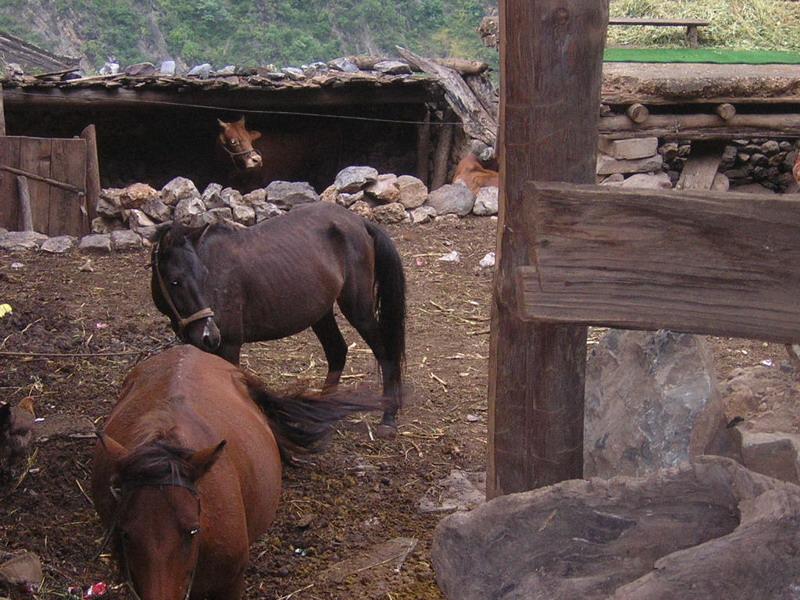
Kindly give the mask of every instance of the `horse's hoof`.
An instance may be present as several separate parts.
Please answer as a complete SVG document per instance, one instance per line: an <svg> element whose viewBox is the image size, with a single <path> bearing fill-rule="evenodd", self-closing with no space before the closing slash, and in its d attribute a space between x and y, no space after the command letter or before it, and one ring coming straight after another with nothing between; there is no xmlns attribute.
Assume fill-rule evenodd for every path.
<svg viewBox="0 0 800 600"><path fill-rule="evenodd" d="M397 434L397 429L396 425L381 423L376 430L376 434L378 438L383 439L394 439Z"/></svg>

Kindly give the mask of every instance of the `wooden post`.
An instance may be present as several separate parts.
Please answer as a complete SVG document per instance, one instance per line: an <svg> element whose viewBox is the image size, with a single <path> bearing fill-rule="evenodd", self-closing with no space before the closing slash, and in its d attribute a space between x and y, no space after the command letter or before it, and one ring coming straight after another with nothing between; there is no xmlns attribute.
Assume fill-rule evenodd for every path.
<svg viewBox="0 0 800 600"><path fill-rule="evenodd" d="M533 233L523 211L525 181L538 180L594 183L603 48L608 18L608 3L579 0L500 0L500 24L502 79L499 157L501 177L501 198L498 234L498 263L493 302L489 389L489 453L487 497L496 497L582 476L584 382L586 349L586 327L543 325L523 322L519 316L515 285L515 268L535 262Z"/></svg>
<svg viewBox="0 0 800 600"><path fill-rule="evenodd" d="M440 125L440 129L434 158L432 182L430 188L431 191L436 190L447 182L448 163L454 134L453 125ZM443 118L444 123L452 122L455 117L453 112L449 109L444 111Z"/></svg>
<svg viewBox="0 0 800 600"><path fill-rule="evenodd" d="M431 182L428 181L429 173L430 149L430 134L431 130L430 119L430 111L426 106L422 121L417 130L417 164L416 169L417 177L424 182L426 186Z"/></svg>
<svg viewBox="0 0 800 600"><path fill-rule="evenodd" d="M19 231L33 231L33 223L29 187L27 177L19 175L16 177L17 181L19 205Z"/></svg>
<svg viewBox="0 0 800 600"><path fill-rule="evenodd" d="M85 209L85 213L83 226L84 230L84 235L90 233L92 220L97 217L96 209L101 190L98 153L97 148L97 142L96 129L94 124L90 124L81 132L80 137L86 140L87 146L86 173L85 187L86 193L82 199L86 204L81 208Z"/></svg>
<svg viewBox="0 0 800 600"><path fill-rule="evenodd" d="M6 129L4 109L3 93L3 89L0 83L0 136L6 136Z"/></svg>

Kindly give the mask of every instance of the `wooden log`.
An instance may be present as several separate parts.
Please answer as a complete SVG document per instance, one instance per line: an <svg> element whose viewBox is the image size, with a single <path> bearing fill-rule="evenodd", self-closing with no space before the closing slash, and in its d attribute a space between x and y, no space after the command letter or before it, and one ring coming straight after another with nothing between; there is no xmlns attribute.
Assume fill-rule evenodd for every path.
<svg viewBox="0 0 800 600"><path fill-rule="evenodd" d="M430 116L430 112L426 106L421 124L417 127L417 156L416 169L417 177L427 185L431 184L428 180L429 176L430 146L431 129Z"/></svg>
<svg viewBox="0 0 800 600"><path fill-rule="evenodd" d="M439 125L439 134L434 156L432 181L430 187L431 191L435 190L447 183L449 157L451 151L454 134L454 127L451 125ZM443 122L447 123L451 121L454 117L451 110L445 110Z"/></svg>
<svg viewBox="0 0 800 600"><path fill-rule="evenodd" d="M726 121L730 120L732 117L736 115L736 110L735 106L729 103L723 103L715 106L715 113L719 116Z"/></svg>
<svg viewBox="0 0 800 600"><path fill-rule="evenodd" d="M785 114L736 114L727 121L715 114L652 115L641 125L632 124L628 116L600 117L599 130L601 134L615 139L645 135L674 139L731 139L759 137L800 137L800 114Z"/></svg>
<svg viewBox="0 0 800 600"><path fill-rule="evenodd" d="M463 122L465 134L491 146L495 145L497 134L497 123L481 104L472 91L462 78L456 71L419 56L404 48L397 47L398 52L406 61L432 76L436 77L445 90L445 98L451 107Z"/></svg>
<svg viewBox="0 0 800 600"><path fill-rule="evenodd" d="M438 64L444 66L457 72L463 76L470 76L479 75L488 70L489 65L485 62L455 58L434 58L433 61Z"/></svg>
<svg viewBox="0 0 800 600"><path fill-rule="evenodd" d="M13 174L25 176L26 178L30 179L77 194L83 194L84 190L81 188L68 183L44 176L38 175L32 171L24 169L17 168L2 164L0 164L0 171L5 171Z"/></svg>
<svg viewBox="0 0 800 600"><path fill-rule="evenodd" d="M723 149L719 143L711 142L694 142L691 147L691 153L685 164L675 189L704 190L710 190L712 186L721 162Z"/></svg>
<svg viewBox="0 0 800 600"><path fill-rule="evenodd" d="M26 176L17 176L18 197L19 203L19 231L34 231L29 188Z"/></svg>
<svg viewBox="0 0 800 600"><path fill-rule="evenodd" d="M474 75L470 76L465 76L464 80L467 84L483 107L496 123L499 119L499 96L488 76L484 75Z"/></svg>
<svg viewBox="0 0 800 600"><path fill-rule="evenodd" d="M752 338L785 343L800 342L800 246L796 241L800 225L800 195L769 196L723 192L655 191L531 182L525 193L528 229L534 238L535 265L517 269L520 312L523 318L550 323L575 323L637 329L666 329L713 335Z"/></svg>
<svg viewBox="0 0 800 600"><path fill-rule="evenodd" d="M535 179L594 182L603 49L608 13L608 3L577 0L501 0L501 90L499 151L501 183L497 254L498 266L493 297L489 381L489 458L487 480L487 497L516 492L582 476L584 382L587 330L581 326L559 326L526 323L520 319L515 284L515 269L530 264L533 239L525 219L524 182Z"/></svg>
<svg viewBox="0 0 800 600"><path fill-rule="evenodd" d="M638 124L644 123L648 118L650 116L649 109L645 106L639 103L635 103L627 108L626 113L630 120Z"/></svg>
<svg viewBox="0 0 800 600"><path fill-rule="evenodd" d="M102 190L100 176L96 129L94 124L90 124L81 132L80 137L86 141L87 145L85 187L86 196L83 200L83 211L85 212L84 227L85 230L84 235L89 233L91 229L91 223L97 216L97 205Z"/></svg>

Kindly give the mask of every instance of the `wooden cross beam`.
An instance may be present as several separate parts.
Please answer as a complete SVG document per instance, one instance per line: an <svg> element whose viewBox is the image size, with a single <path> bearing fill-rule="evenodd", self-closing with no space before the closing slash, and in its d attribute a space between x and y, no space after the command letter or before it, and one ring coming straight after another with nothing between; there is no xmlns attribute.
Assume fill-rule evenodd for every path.
<svg viewBox="0 0 800 600"><path fill-rule="evenodd" d="M526 227L531 240L532 264L516 268L518 303L522 319L550 323L571 323L637 329L667 328L679 331L793 343L800 340L800 195L769 196L720 192L656 191L530 182L525 193Z"/></svg>

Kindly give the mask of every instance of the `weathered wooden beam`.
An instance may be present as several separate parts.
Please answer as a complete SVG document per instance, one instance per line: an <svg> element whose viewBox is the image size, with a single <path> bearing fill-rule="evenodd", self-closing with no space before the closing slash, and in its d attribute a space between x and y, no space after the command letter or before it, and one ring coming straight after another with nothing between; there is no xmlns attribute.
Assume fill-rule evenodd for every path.
<svg viewBox="0 0 800 600"><path fill-rule="evenodd" d="M780 137L800 137L800 114L786 113L784 114L736 114L726 120L715 114L650 115L642 123L636 124L627 116L616 116L600 117L599 134L617 139L645 135L673 139L731 139L769 136Z"/></svg>
<svg viewBox="0 0 800 600"><path fill-rule="evenodd" d="M433 161L433 171L430 189L435 190L447 183L448 167L449 160L454 134L454 129L452 125L443 124L439 126L439 133ZM453 117L453 112L449 109L444 112L444 123L448 123L452 121Z"/></svg>
<svg viewBox="0 0 800 600"><path fill-rule="evenodd" d="M4 107L4 96L2 84L0 84L0 136L5 136L6 134L5 112Z"/></svg>
<svg viewBox="0 0 800 600"><path fill-rule="evenodd" d="M96 128L94 124L90 124L81 132L80 137L86 141L87 147L86 172L85 184L86 196L82 200L82 210L85 214L85 220L83 225L86 229L85 233L90 233L91 221L97 217L97 205L101 192L101 186L97 145L97 141Z"/></svg>
<svg viewBox="0 0 800 600"><path fill-rule="evenodd" d="M16 177L17 183L19 207L19 231L34 231L30 197L30 194L27 177L20 175Z"/></svg>
<svg viewBox="0 0 800 600"><path fill-rule="evenodd" d="M480 103L459 73L447 67L417 55L401 46L396 48L403 58L413 66L417 66L425 72L437 78L445 90L445 98L451 107L464 123L464 131L471 137L479 140L490 146L495 146L497 134L497 123Z"/></svg>
<svg viewBox="0 0 800 600"><path fill-rule="evenodd" d="M83 189L68 183L63 182L55 179L37 174L31 171L0 164L0 171L4 171L18 175L24 176L35 181L45 183L51 186L81 195L85 193ZM40 138L29 138L33 140Z"/></svg>
<svg viewBox="0 0 800 600"><path fill-rule="evenodd" d="M417 131L417 154L416 169L417 177L428 186L429 170L431 138L431 117L430 110L426 107L421 122L418 126Z"/></svg>
<svg viewBox="0 0 800 600"><path fill-rule="evenodd" d="M691 153L684 166L676 186L680 190L711 190L712 186L721 162L723 149L721 144L713 142L693 142L691 148Z"/></svg>
<svg viewBox="0 0 800 600"><path fill-rule="evenodd" d="M715 192L644 191L531 182L525 192L527 229L535 241L531 249L535 257L534 264L516 269L519 310L524 319L552 323L576 323L637 329L662 329L784 342L800 342L800 243L800 195L772 196Z"/></svg>
<svg viewBox="0 0 800 600"><path fill-rule="evenodd" d="M501 187L498 232L498 267L493 298L489 379L489 454L487 484L487 497L522 491L583 475L583 418L586 341L586 327L527 323L521 320L515 282L516 269L530 264L532 239L526 223L524 185L530 179L594 182L603 47L606 33L608 3L577 0L502 0L500 4L501 60L502 65L499 152Z"/></svg>

